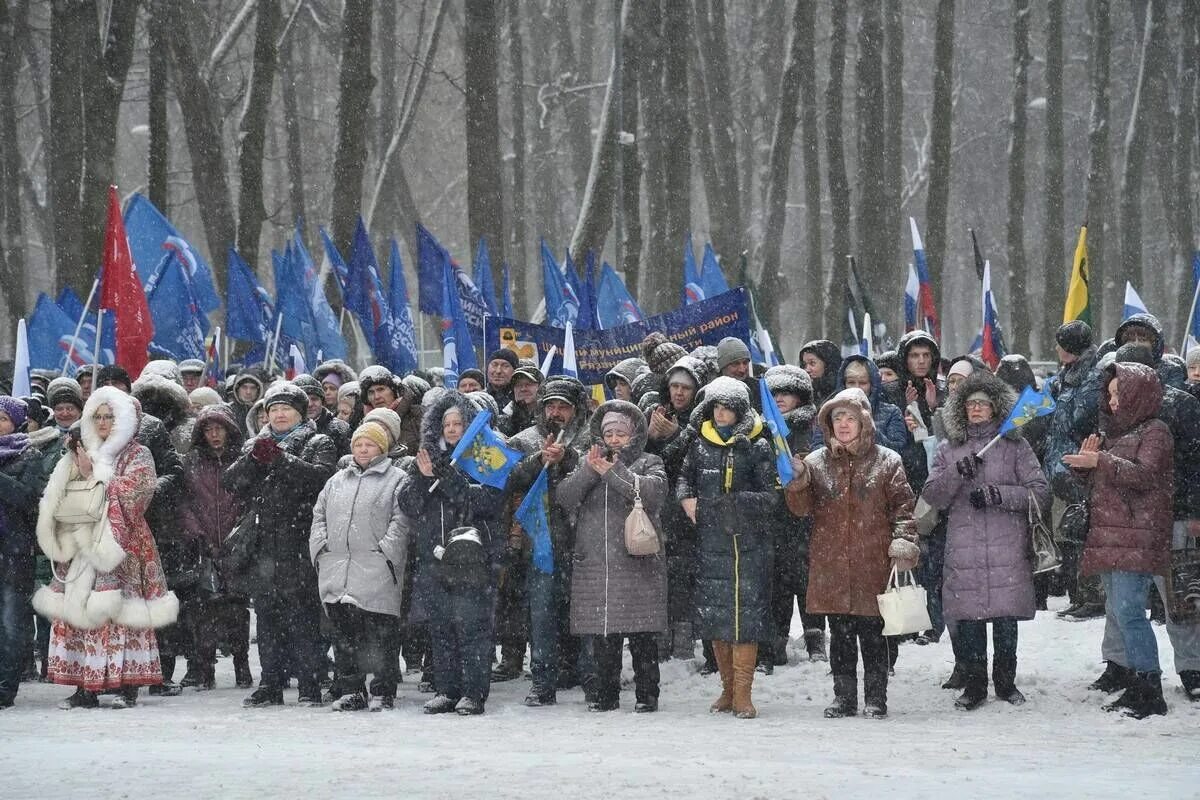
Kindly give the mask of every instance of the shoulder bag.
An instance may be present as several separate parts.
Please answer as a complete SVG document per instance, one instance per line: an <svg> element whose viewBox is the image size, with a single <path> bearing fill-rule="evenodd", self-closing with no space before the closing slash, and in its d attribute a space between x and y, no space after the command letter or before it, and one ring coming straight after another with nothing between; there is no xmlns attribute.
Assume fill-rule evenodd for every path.
<svg viewBox="0 0 1200 800"><path fill-rule="evenodd" d="M1033 574L1040 574L1058 569L1062 563L1061 551L1045 522L1039 505L1032 490L1029 494L1028 521L1031 537L1031 543L1030 554L1033 565Z"/></svg>
<svg viewBox="0 0 1200 800"><path fill-rule="evenodd" d="M640 477L634 473L634 505L632 510L625 521L624 528L625 545L629 555L638 557L655 555L660 552L660 544L659 535L650 517L644 509L640 492Z"/></svg>

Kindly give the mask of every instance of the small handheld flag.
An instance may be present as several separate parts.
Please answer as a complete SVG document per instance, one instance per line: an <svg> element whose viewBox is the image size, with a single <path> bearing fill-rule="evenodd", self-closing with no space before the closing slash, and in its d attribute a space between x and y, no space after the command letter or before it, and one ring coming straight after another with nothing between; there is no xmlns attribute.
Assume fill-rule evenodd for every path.
<svg viewBox="0 0 1200 800"><path fill-rule="evenodd" d="M509 475L522 456L521 452L508 447L502 439L490 428L491 411L485 410L477 414L452 453L452 462L480 483L503 490Z"/></svg>
<svg viewBox="0 0 1200 800"><path fill-rule="evenodd" d="M772 443L776 456L776 466L780 481L784 485L788 484L795 476L791 461L791 452L786 439L790 432L781 412L772 394L769 389L765 378L759 378L760 397L764 420L772 434Z"/></svg>
<svg viewBox="0 0 1200 800"><path fill-rule="evenodd" d="M1054 412L1056 405L1051 393L1051 382L1046 380L1040 392L1031 386L1027 386L1020 395L1016 404L999 429L997 435L980 450L978 455L983 456L992 445L1011 430L1022 427L1036 418L1050 414Z"/></svg>
<svg viewBox="0 0 1200 800"><path fill-rule="evenodd" d="M548 516L548 470L544 467L523 499L514 516L531 540L533 548L532 561L535 568L544 574L554 574L553 548L550 536Z"/></svg>

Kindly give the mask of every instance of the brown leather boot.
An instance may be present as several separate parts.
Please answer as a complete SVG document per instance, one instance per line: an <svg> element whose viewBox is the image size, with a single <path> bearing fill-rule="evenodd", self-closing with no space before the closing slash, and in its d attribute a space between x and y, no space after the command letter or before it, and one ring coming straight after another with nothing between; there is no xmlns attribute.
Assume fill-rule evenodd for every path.
<svg viewBox="0 0 1200 800"><path fill-rule="evenodd" d="M737 643L732 645L733 657L733 711L738 719L754 719L757 715L757 711L751 701L751 692L757 659L758 643Z"/></svg>
<svg viewBox="0 0 1200 800"><path fill-rule="evenodd" d="M734 710L734 666L733 645L729 642L713 640L712 646L722 685L722 692L720 696L710 707L710 712L727 713ZM750 669L753 670L753 663Z"/></svg>

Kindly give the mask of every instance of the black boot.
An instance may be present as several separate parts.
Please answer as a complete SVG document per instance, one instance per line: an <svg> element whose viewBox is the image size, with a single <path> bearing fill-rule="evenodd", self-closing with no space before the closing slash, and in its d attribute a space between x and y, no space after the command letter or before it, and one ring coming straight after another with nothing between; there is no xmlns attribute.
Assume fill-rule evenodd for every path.
<svg viewBox="0 0 1200 800"><path fill-rule="evenodd" d="M820 629L809 629L804 631L804 638L806 650L810 661L821 662L828 662L828 657L826 647L825 632Z"/></svg>
<svg viewBox="0 0 1200 800"><path fill-rule="evenodd" d="M524 655L524 644L506 643L501 647L501 661L491 670L491 682L503 682L519 678L523 675Z"/></svg>
<svg viewBox="0 0 1200 800"><path fill-rule="evenodd" d="M987 699L987 688L988 682L986 664L971 663L964 666L966 680L963 692L955 701L956 708L968 711L976 709L982 705Z"/></svg>
<svg viewBox="0 0 1200 800"><path fill-rule="evenodd" d="M717 664L710 640L702 640L702 646L704 657L704 663L700 670L700 675L710 675L718 672L718 668Z"/></svg>
<svg viewBox="0 0 1200 800"><path fill-rule="evenodd" d="M1107 661L1105 670L1099 678L1088 686L1088 689L1108 693L1112 693L1123 690L1129 686L1133 676L1132 670L1113 661Z"/></svg>
<svg viewBox="0 0 1200 800"><path fill-rule="evenodd" d="M1021 705L1027 700L1015 685L1016 662L1015 658L1008 659L994 658L993 663L992 675L993 687L996 697L1013 705Z"/></svg>
<svg viewBox="0 0 1200 800"><path fill-rule="evenodd" d="M755 667L755 671L761 674L768 675L773 675L775 661L772 642L760 642L757 653L757 662Z"/></svg>
<svg viewBox="0 0 1200 800"><path fill-rule="evenodd" d="M1200 701L1200 671L1194 670L1184 670L1179 673L1183 690L1188 699L1192 701Z"/></svg>
<svg viewBox="0 0 1200 800"><path fill-rule="evenodd" d="M956 661L955 665L951 674L945 682L940 687L944 689L961 690L966 687L966 669L962 663Z"/></svg>
<svg viewBox="0 0 1200 800"><path fill-rule="evenodd" d="M1140 720L1153 715L1166 715L1167 707L1162 693L1161 680L1161 672L1139 672L1135 674L1134 682L1127 694L1134 691L1134 696L1122 710L1123 715L1129 717Z"/></svg>
<svg viewBox="0 0 1200 800"><path fill-rule="evenodd" d="M852 717L857 714L857 678L855 674L848 675L834 676L834 703L825 709L823 713L825 718L835 718Z"/></svg>
<svg viewBox="0 0 1200 800"><path fill-rule="evenodd" d="M864 699L863 716L868 718L883 719L887 718L887 672L868 672L864 674Z"/></svg>
<svg viewBox="0 0 1200 800"><path fill-rule="evenodd" d="M199 665L193 663L193 660L189 660L187 668L184 676L179 683L180 687L184 688L195 687L199 686L203 680L203 672Z"/></svg>

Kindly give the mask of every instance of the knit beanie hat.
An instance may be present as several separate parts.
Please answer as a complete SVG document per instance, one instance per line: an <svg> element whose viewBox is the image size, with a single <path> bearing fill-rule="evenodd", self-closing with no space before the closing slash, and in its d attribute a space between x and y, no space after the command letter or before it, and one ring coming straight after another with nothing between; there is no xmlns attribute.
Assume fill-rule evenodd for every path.
<svg viewBox="0 0 1200 800"><path fill-rule="evenodd" d="M28 413L28 408L25 402L18 398L6 395L0 395L0 413L4 413L11 421L15 430L19 430L25 424Z"/></svg>
<svg viewBox="0 0 1200 800"><path fill-rule="evenodd" d="M132 381L128 372L122 365L106 365L101 367L96 376L93 384L94 388L99 388L114 383L123 384L126 390L130 390L132 386Z"/></svg>
<svg viewBox="0 0 1200 800"><path fill-rule="evenodd" d="M324 392L322 385L317 379L310 375L306 374L301 374L294 377L292 382L303 390L307 395L319 398L323 398Z"/></svg>
<svg viewBox="0 0 1200 800"><path fill-rule="evenodd" d="M66 377L59 377L50 382L46 392L48 406L52 409L60 403L72 403L82 412L84 402L82 396L82 390L78 382L72 378Z"/></svg>
<svg viewBox="0 0 1200 800"><path fill-rule="evenodd" d="M741 340L734 337L725 337L717 344L717 359L718 371L724 370L727 365L751 358L749 347Z"/></svg>
<svg viewBox="0 0 1200 800"><path fill-rule="evenodd" d="M1186 366L1191 369L1193 366L1200 365L1200 346L1194 347L1188 350L1186 356Z"/></svg>
<svg viewBox="0 0 1200 800"><path fill-rule="evenodd" d="M687 352L684 348L667 340L666 336L662 332L652 331L643 341L641 345L644 358L653 373L663 374L681 357Z"/></svg>
<svg viewBox="0 0 1200 800"><path fill-rule="evenodd" d="M1056 342L1067 352L1077 356L1083 353L1093 342L1092 330L1088 324L1081 320L1074 320L1060 326L1055 335Z"/></svg>
<svg viewBox="0 0 1200 800"><path fill-rule="evenodd" d="M352 433L351 446L358 440L362 438L368 439L376 444L384 454L388 453L393 445L389 432L380 424L373 421L365 421Z"/></svg>
<svg viewBox="0 0 1200 800"><path fill-rule="evenodd" d="M363 423L372 422L383 427L394 442L399 440L402 434L402 424L401 419L395 411L387 408L380 408L369 411L363 418Z"/></svg>
<svg viewBox="0 0 1200 800"><path fill-rule="evenodd" d="M495 360L503 360L509 363L515 371L520 366L518 357L515 352L507 348L501 348L489 354L488 363Z"/></svg>
<svg viewBox="0 0 1200 800"><path fill-rule="evenodd" d="M964 359L958 361L953 364L947 374L947 379L952 375L959 375L965 378L970 376L974 371L974 366L968 361Z"/></svg>
<svg viewBox="0 0 1200 800"><path fill-rule="evenodd" d="M606 433L611 430L628 435L632 435L634 431L634 424L632 419L626 414L619 411L609 411L604 415L601 426L601 433Z"/></svg>
<svg viewBox="0 0 1200 800"><path fill-rule="evenodd" d="M264 409L269 410L274 405L282 403L291 406L304 418L307 414L308 400L306 392L294 383L287 381L282 381L271 386L267 391L264 397Z"/></svg>

